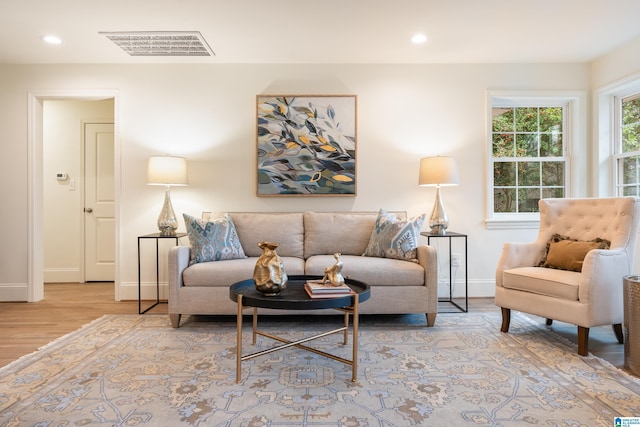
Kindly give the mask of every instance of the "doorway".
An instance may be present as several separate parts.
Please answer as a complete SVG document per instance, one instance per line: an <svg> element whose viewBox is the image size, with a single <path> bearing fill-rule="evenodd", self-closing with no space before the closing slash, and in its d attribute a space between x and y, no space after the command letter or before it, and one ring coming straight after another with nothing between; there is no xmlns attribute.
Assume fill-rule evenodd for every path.
<svg viewBox="0 0 640 427"><path fill-rule="evenodd" d="M112 135L117 135L117 125L116 121L117 101L115 91L89 91L46 91L29 94L29 132L28 136L30 180L29 185L29 242L28 261L29 273L26 300L33 303L44 298L45 266L45 236L45 180L55 177L57 185L62 186L65 192L72 193L78 202L74 203L76 219L74 227L69 229L77 237L77 249L70 249L75 257L76 263L67 263L67 267L46 269L48 275L51 271L55 275L75 275L76 279L69 282L84 282L84 241L79 238L84 233L84 177L80 175L83 169L84 144L79 149L82 153L73 157L81 166L73 170L76 180L72 181L70 172L66 172L64 167L53 173L44 168L46 151L50 148L45 146L44 105L47 101L59 101L73 103L109 101L109 117L98 115L83 118L75 130L82 135L85 124L91 122L111 122L114 130ZM118 290L119 269L117 264L119 240L118 205L120 176L115 172L112 182L114 214L109 234L113 236L113 257L114 263L112 277L115 289L115 299L119 301ZM111 151L113 158L110 166L114 172L120 170L119 143L117 138L113 138ZM57 239L56 246L66 239L71 240L68 235ZM57 176L61 174L59 182Z"/></svg>
<svg viewBox="0 0 640 427"><path fill-rule="evenodd" d="M43 105L43 138L44 282L49 283L83 283L89 281L113 282L115 261L114 198L113 99L98 101L76 100L44 100Z"/></svg>

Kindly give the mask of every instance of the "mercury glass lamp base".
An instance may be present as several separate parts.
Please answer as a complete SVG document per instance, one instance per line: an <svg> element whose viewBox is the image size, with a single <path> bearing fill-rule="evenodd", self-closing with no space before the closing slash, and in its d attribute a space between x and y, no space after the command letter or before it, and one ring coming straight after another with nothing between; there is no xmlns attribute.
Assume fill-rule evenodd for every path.
<svg viewBox="0 0 640 427"><path fill-rule="evenodd" d="M429 222L431 229L431 233L435 235L445 235L448 224L448 218L443 205L440 193L440 186L436 186L436 198Z"/></svg>
<svg viewBox="0 0 640 427"><path fill-rule="evenodd" d="M161 236L175 236L178 225L176 217L171 202L169 186L166 186L165 193L164 203L161 211L157 221L158 228Z"/></svg>
<svg viewBox="0 0 640 427"><path fill-rule="evenodd" d="M431 227L431 234L434 235L446 235L446 227L442 225L434 225L432 226Z"/></svg>

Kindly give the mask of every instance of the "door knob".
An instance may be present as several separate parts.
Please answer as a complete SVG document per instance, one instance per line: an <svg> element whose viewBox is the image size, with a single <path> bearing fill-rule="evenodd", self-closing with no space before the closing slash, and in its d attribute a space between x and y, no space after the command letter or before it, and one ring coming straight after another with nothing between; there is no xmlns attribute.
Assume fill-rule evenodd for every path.
<svg viewBox="0 0 640 427"><path fill-rule="evenodd" d="M93 209L91 208L84 208L84 211L87 213L92 213L93 211Z"/></svg>

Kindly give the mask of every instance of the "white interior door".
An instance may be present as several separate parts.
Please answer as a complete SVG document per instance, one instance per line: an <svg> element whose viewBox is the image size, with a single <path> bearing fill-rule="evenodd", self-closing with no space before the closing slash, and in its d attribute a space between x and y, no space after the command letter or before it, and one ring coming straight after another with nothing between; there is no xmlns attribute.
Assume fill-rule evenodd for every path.
<svg viewBox="0 0 640 427"><path fill-rule="evenodd" d="M85 281L114 281L115 277L115 203L114 180L114 124L92 123L86 123L84 131L85 175L85 201L84 205L85 217L84 226L85 242Z"/></svg>

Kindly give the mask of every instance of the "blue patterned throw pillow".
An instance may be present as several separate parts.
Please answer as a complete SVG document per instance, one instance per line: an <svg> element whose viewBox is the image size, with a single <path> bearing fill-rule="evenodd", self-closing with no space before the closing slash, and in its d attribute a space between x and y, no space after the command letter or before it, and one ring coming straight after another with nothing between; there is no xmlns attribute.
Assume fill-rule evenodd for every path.
<svg viewBox="0 0 640 427"><path fill-rule="evenodd" d="M186 214L183 214L189 240L191 245L190 256L190 264L212 261L228 260L245 258L245 254L240 242L234 225L230 217L225 215L221 218L213 220L204 220L196 218Z"/></svg>
<svg viewBox="0 0 640 427"><path fill-rule="evenodd" d="M426 213L406 221L400 220L393 214L381 209L379 213L367 247L363 255L371 257L375 257L390 258L411 261L416 261L417 255L417 247L421 229L426 217Z"/></svg>

